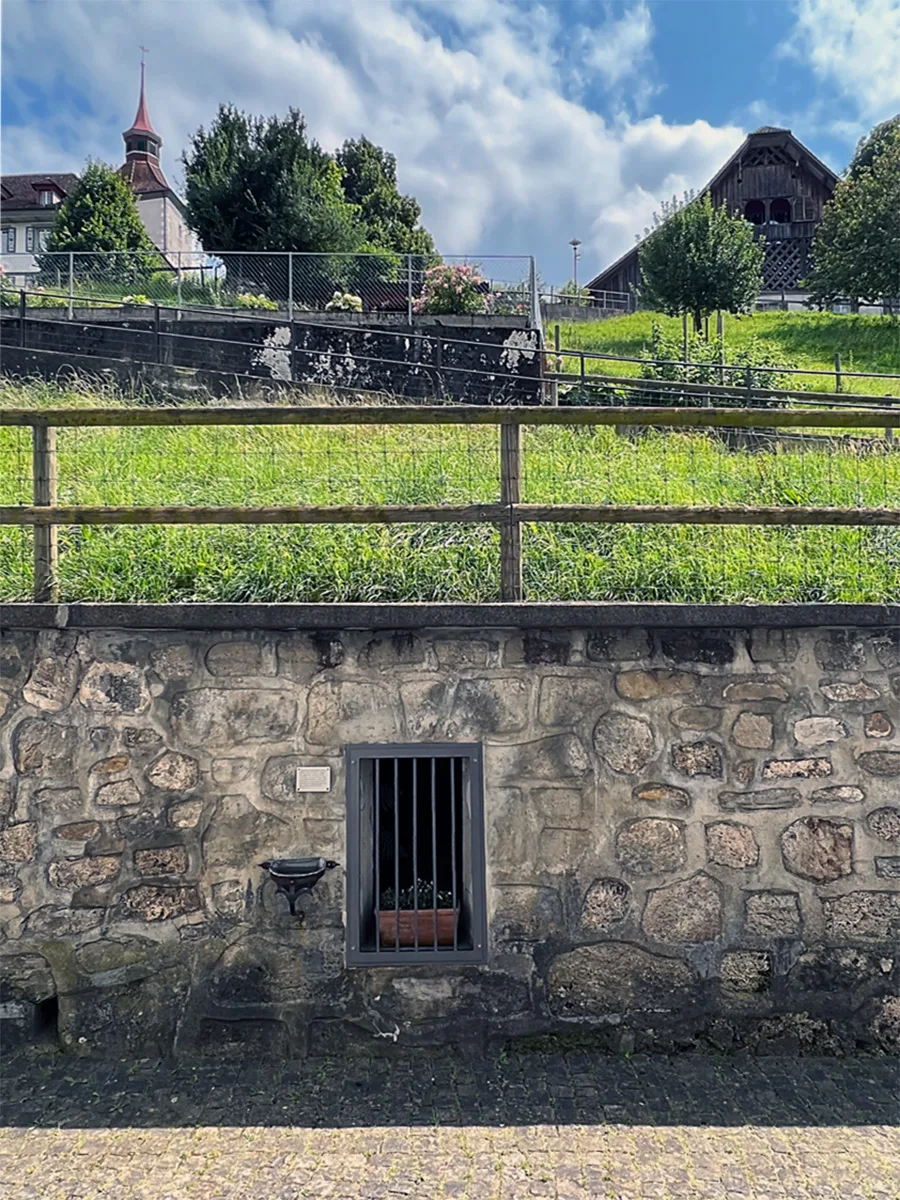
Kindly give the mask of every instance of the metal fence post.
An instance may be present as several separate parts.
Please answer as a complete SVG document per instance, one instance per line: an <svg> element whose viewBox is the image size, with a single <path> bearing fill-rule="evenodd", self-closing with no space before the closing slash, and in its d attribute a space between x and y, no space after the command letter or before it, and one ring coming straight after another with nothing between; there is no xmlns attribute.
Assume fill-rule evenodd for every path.
<svg viewBox="0 0 900 1200"><path fill-rule="evenodd" d="M412 271L412 255L408 253L407 258L407 319L411 325L413 318L413 294Z"/></svg>
<svg viewBox="0 0 900 1200"><path fill-rule="evenodd" d="M161 326L160 307L158 303L154 307L154 328L155 358L157 365L162 361L161 350Z"/></svg>
<svg viewBox="0 0 900 1200"><path fill-rule="evenodd" d="M56 451L56 428L36 423L33 427L33 502L35 506L54 506L57 498ZM58 559L57 528L51 524L35 524L34 529L34 597L36 602L55 602L58 598L58 582L57 575Z"/></svg>
<svg viewBox="0 0 900 1200"><path fill-rule="evenodd" d="M288 321L293 322L293 252L288 252L288 296L287 305Z"/></svg>
<svg viewBox="0 0 900 1200"><path fill-rule="evenodd" d="M835 389L836 393L841 393L842 389L841 366L841 357L839 352L834 354L835 378Z"/></svg>
<svg viewBox="0 0 900 1200"><path fill-rule="evenodd" d="M556 355L554 362L554 374L561 374L562 364L560 355L561 341L561 334L559 322L554 325L554 344ZM551 402L552 406L558 406L559 392L559 385L558 380L554 380L551 386Z"/></svg>
<svg viewBox="0 0 900 1200"><path fill-rule="evenodd" d="M505 423L500 425L501 469L501 503L507 506L506 518L500 527L501 573L501 600L507 602L521 601L523 597L521 526L513 511L513 506L519 503L521 498L520 467L521 427L517 424Z"/></svg>
<svg viewBox="0 0 900 1200"><path fill-rule="evenodd" d="M19 303L19 344L20 348L24 348L25 344L25 322L26 294L24 289L20 290Z"/></svg>
<svg viewBox="0 0 900 1200"><path fill-rule="evenodd" d="M74 252L70 251L69 256L68 287L68 306L67 315L69 320L72 320L74 316Z"/></svg>
<svg viewBox="0 0 900 1200"><path fill-rule="evenodd" d="M181 321L182 297L182 275L181 256L179 251L176 281L176 295L177 319Z"/></svg>

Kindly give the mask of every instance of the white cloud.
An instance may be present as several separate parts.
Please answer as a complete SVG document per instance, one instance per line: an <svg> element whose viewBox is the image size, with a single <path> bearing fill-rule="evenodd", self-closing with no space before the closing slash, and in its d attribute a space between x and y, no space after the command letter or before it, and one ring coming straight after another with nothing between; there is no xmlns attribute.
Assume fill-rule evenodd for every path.
<svg viewBox="0 0 900 1200"><path fill-rule="evenodd" d="M662 197L705 182L740 142L741 130L701 122L678 126L623 110L623 86L643 70L652 31L648 10L640 3L616 19L607 12L573 65L573 44L554 7L529 8L502 0L366 0L271 0L264 6L227 0L187 0L166 4L145 0L48 0L4 6L3 81L23 121L3 131L3 170L76 169L88 154L118 161L122 152L121 133L131 119L136 101L138 42L148 45L148 101L154 122L164 139L164 167L177 180L176 158L197 124L210 122L220 101L256 112L282 112L291 104L304 110L311 132L328 149L362 132L397 155L401 186L418 196L425 221L444 253L535 253L548 280L562 280L570 273L569 238L584 238L584 271L599 269L631 245ZM32 97L35 87L88 98L92 112L85 117L63 99L58 117L39 116ZM585 107L572 80L592 74L608 86L612 118Z"/></svg>
<svg viewBox="0 0 900 1200"><path fill-rule="evenodd" d="M869 125L893 114L900 106L900 0L797 0L795 27L785 49L789 55L801 59L819 80L837 91L854 116ZM853 122L845 119L842 123L845 129L853 128Z"/></svg>

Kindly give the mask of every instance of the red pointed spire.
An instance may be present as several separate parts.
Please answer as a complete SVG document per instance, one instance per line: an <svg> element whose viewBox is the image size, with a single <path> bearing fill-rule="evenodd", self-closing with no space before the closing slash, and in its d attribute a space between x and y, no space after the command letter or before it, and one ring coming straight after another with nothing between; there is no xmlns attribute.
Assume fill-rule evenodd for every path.
<svg viewBox="0 0 900 1200"><path fill-rule="evenodd" d="M126 137L130 134L137 133L145 133L153 135L157 140L162 142L152 125L148 111L145 96L145 65L142 58L141 67L141 78L139 102L133 125L122 135Z"/></svg>

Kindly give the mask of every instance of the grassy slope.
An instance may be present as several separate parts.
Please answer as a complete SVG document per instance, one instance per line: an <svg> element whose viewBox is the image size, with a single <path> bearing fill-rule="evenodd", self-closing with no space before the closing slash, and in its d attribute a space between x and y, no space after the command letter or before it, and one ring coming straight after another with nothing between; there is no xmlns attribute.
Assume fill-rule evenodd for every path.
<svg viewBox="0 0 900 1200"><path fill-rule="evenodd" d="M59 430L59 501L107 504L409 503L487 501L498 495L498 433L492 428L215 428ZM84 528L61 531L61 587L66 600L495 600L498 592L498 535L488 527L391 526ZM526 588L529 599L742 600L880 600L900 594L900 530L546 525L524 530ZM710 436L655 433L631 442L607 429L526 430L522 499L533 502L900 505L900 455L873 455L819 446L779 453L737 453ZM30 431L0 427L0 504L27 503L30 484ZM30 532L0 528L0 599L27 598L30 581ZM97 398L42 385L24 386L0 382L0 407L97 403Z"/></svg>
<svg viewBox="0 0 900 1200"><path fill-rule="evenodd" d="M725 346L740 346L755 336L779 364L833 372L835 352L841 353L842 370L900 374L900 324L881 317L819 313L787 313L778 311L742 317L725 316ZM561 327L561 346L635 358L649 344L652 322L659 322L670 336L681 339L682 320L647 311L600 321L567 323ZM863 394L900 395L900 380L846 379L843 390ZM610 362L592 363L589 369L604 374L637 375L640 369L637 364ZM834 375L829 378L794 376L794 389L834 391ZM568 359L565 370L578 370L578 359ZM552 325L547 334L552 339Z"/></svg>

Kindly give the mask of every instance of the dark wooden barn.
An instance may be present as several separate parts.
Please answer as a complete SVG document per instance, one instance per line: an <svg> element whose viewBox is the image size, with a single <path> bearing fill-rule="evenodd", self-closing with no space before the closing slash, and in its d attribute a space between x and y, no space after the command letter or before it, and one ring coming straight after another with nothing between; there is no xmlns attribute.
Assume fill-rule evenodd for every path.
<svg viewBox="0 0 900 1200"><path fill-rule="evenodd" d="M758 230L759 236L765 240L764 291L797 290L809 270L812 238L824 206L831 196L839 178L787 130L765 126L751 133L699 195L709 193L715 205L725 204L731 209L742 213ZM638 244L592 279L587 286L592 291L633 292L640 282Z"/></svg>

